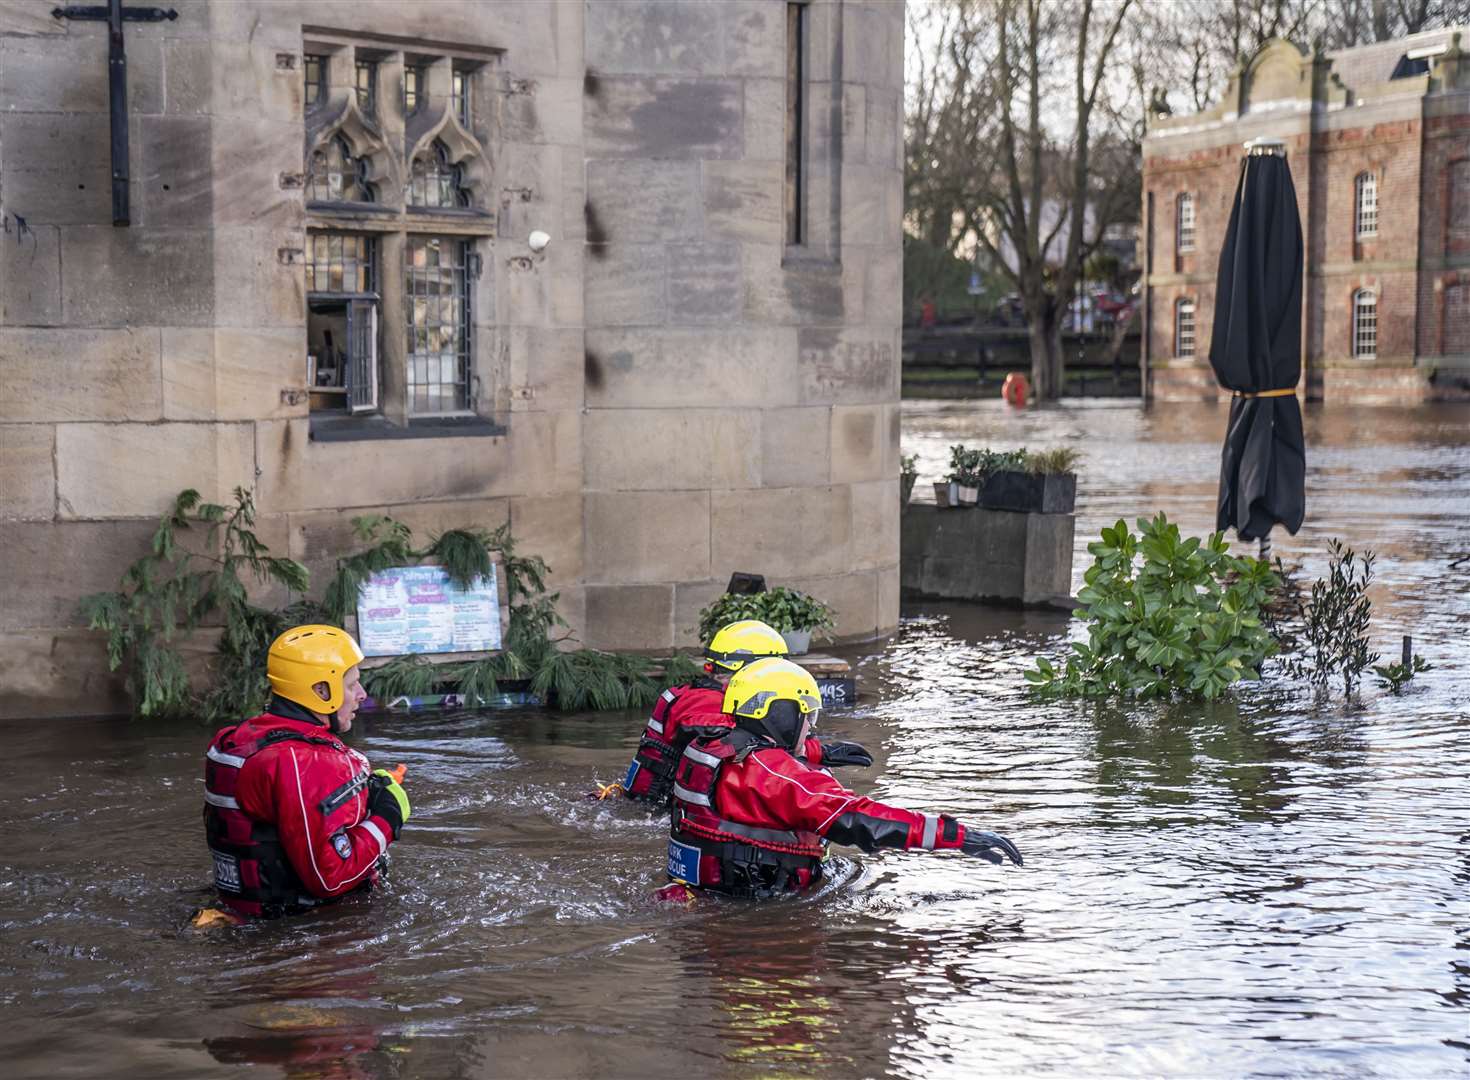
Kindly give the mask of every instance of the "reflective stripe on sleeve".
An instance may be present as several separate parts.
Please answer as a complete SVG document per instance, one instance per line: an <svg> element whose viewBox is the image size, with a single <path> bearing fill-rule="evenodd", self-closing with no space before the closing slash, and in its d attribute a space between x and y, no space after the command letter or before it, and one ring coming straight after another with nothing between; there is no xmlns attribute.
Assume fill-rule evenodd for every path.
<svg viewBox="0 0 1470 1080"><path fill-rule="evenodd" d="M698 750L692 744L685 749L683 756L687 757L696 762L711 768L718 768L721 763L721 759Z"/></svg>
<svg viewBox="0 0 1470 1080"><path fill-rule="evenodd" d="M214 746L210 746L206 752L207 758L217 763L240 769L246 761L244 757L228 754L218 750Z"/></svg>
<svg viewBox="0 0 1470 1080"><path fill-rule="evenodd" d="M664 701L671 703L674 701L676 696L671 689L667 689L660 694Z"/></svg>
<svg viewBox="0 0 1470 1080"><path fill-rule="evenodd" d="M217 807L236 810L241 809L235 797L219 795L212 792L206 789L204 796L206 803Z"/></svg>
<svg viewBox="0 0 1470 1080"><path fill-rule="evenodd" d="M663 734L665 730L663 723L655 718L650 717L647 724L648 728L658 734Z"/></svg>
<svg viewBox="0 0 1470 1080"><path fill-rule="evenodd" d="M708 807L712 805L708 796L688 790L677 784L673 786L673 793L676 798L698 805Z"/></svg>
<svg viewBox="0 0 1470 1080"><path fill-rule="evenodd" d="M940 820L938 816L924 815L924 826L922 836L921 847L926 850L933 850L937 837Z"/></svg>
<svg viewBox="0 0 1470 1080"><path fill-rule="evenodd" d="M380 854L386 852L388 846L388 842L379 828L369 819L365 819L362 823L363 828L368 831L371 835L377 839L380 849Z"/></svg>

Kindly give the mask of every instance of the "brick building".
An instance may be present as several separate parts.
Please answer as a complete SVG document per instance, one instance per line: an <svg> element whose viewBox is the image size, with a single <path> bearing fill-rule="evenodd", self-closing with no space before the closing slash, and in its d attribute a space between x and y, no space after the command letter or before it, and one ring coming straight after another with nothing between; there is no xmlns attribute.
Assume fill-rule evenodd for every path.
<svg viewBox="0 0 1470 1080"><path fill-rule="evenodd" d="M1194 116L1153 115L1144 144L1142 245L1146 270L1144 369L1146 393L1163 400L1214 398L1218 392L1208 362L1216 272L1246 140L1267 136L1285 142L1298 197L1304 236L1303 387L1307 400L1387 402L1470 399L1470 53L1470 32L1440 31L1334 53L1308 55L1286 41L1271 41L1233 75L1219 106Z"/></svg>
<svg viewBox="0 0 1470 1080"><path fill-rule="evenodd" d="M0 565L0 715L106 711L122 706L96 636L77 626L78 597L117 586L123 568L144 552L156 517L184 487L226 501L236 484L254 489L264 540L321 575L354 544L348 520L366 511L396 514L418 532L509 523L523 551L547 558L565 615L589 646L653 650L694 643L697 613L738 569L807 590L834 606L840 636L872 636L897 624L903 7L887 0L786 0L362 3L355 0L170 0L174 21L126 23L130 225L113 226L107 24L53 18L53 0L0 0ZM527 244L533 229L551 235L542 251Z"/></svg>

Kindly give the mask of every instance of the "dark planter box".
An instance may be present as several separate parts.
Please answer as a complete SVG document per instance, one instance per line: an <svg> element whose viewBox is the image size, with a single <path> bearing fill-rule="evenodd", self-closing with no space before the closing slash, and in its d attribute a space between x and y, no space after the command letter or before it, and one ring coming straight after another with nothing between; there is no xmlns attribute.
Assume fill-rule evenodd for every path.
<svg viewBox="0 0 1470 1080"><path fill-rule="evenodd" d="M1057 474L1040 474L1007 471L990 474L980 492L979 505L987 509L1034 513L1072 513L1075 505L1076 477L1075 473Z"/></svg>

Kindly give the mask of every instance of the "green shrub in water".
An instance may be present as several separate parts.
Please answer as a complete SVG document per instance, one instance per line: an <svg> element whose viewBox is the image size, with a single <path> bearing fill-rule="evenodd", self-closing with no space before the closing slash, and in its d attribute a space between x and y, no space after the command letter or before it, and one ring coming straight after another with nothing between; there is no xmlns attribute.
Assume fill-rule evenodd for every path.
<svg viewBox="0 0 1470 1080"><path fill-rule="evenodd" d="M1373 578L1376 554L1369 550L1360 555L1337 539L1330 540L1328 575L1314 582L1309 595L1303 598L1299 586L1291 591L1292 601L1276 635L1287 645L1281 667L1292 677L1305 679L1318 689L1325 689L1335 676L1342 679L1344 693L1351 694L1364 672L1379 659L1379 654L1371 651L1368 633L1371 616L1371 602L1366 594ZM1387 684L1395 691L1415 673L1411 670L1397 681Z"/></svg>
<svg viewBox="0 0 1470 1080"><path fill-rule="evenodd" d="M1381 687L1389 690L1395 695L1399 694L1407 683L1413 680L1416 675L1432 670L1434 666L1427 663L1421 656L1413 655L1408 665L1397 661L1384 666L1373 666L1377 684Z"/></svg>
<svg viewBox="0 0 1470 1080"><path fill-rule="evenodd" d="M1182 538L1178 528L1161 513L1151 521L1139 518L1137 536L1121 520L1088 547L1095 560L1086 572L1077 615L1087 623L1088 641L1071 643L1072 653L1059 666L1042 657L1025 678L1039 690L1067 695L1125 695L1150 698L1179 694L1213 699L1238 680L1259 678L1260 666L1276 645L1262 624L1261 609L1278 580L1266 562L1230 555L1221 532L1206 539Z"/></svg>

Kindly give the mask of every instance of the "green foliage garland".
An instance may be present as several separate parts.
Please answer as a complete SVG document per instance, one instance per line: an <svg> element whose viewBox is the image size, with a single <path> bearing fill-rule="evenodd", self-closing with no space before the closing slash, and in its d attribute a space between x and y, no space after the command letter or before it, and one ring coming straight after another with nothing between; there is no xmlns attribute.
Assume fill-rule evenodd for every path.
<svg viewBox="0 0 1470 1080"><path fill-rule="evenodd" d="M1025 678L1039 690L1071 695L1125 695L1150 698L1179 694L1213 699L1238 680L1258 678L1263 660L1274 652L1276 645L1262 624L1261 610L1277 580L1266 562L1231 556L1220 532L1204 540L1181 537L1177 527L1160 514L1151 521L1139 518L1140 535L1134 535L1123 521L1103 531L1101 540L1088 545L1095 562L1087 571L1077 614L1087 622L1089 640L1072 644L1072 653L1060 668L1043 657Z"/></svg>
<svg viewBox="0 0 1470 1080"><path fill-rule="evenodd" d="M444 567L451 581L463 587L489 574L493 555L499 553L510 611L503 651L480 659L436 665L420 655L403 656L363 673L367 692L384 703L450 688L468 702L492 702L504 681L528 683L532 691L564 711L650 706L664 684L691 681L702 672L696 660L680 655L665 661L587 649L560 651L566 624L555 609L559 594L547 592L548 567L540 557L519 555L506 524L492 531L474 528L445 531L417 550L409 526L385 515L354 518L354 535L367 547L339 560L320 604L304 596L310 583L305 566L273 555L254 533L255 510L250 491L236 488L233 508L202 502L196 490L183 491L160 521L149 552L126 570L119 590L84 597L80 609L90 628L106 632L110 668L124 670L137 716L195 717L218 725L260 712L269 698L264 666L270 642L288 627L308 622L343 623L355 610L360 587L381 570L428 560ZM179 645L191 631L218 623L222 634L210 667L210 689L194 693ZM280 610L254 606L247 598L246 580L252 577L299 594Z"/></svg>
<svg viewBox="0 0 1470 1080"><path fill-rule="evenodd" d="M301 600L278 612L250 604L242 575L302 594L309 584L306 568L294 560L273 556L254 533L255 509L250 491L236 487L233 506L202 502L196 490L184 490L160 520L149 553L129 566L117 591L84 596L79 608L89 627L105 632L110 670L126 667L126 684L137 714L143 717L200 715L215 721L263 706L267 696L264 659L271 640L310 609ZM222 626L210 691L195 695L176 641L204 625L208 619Z"/></svg>

